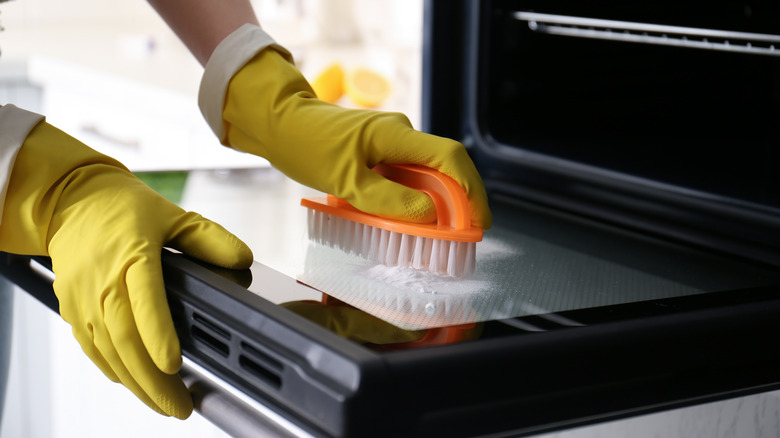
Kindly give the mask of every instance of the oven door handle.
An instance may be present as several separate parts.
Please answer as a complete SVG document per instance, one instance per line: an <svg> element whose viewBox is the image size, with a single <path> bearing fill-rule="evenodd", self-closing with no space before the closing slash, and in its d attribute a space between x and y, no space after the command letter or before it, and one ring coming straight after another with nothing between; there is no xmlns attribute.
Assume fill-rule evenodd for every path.
<svg viewBox="0 0 780 438"><path fill-rule="evenodd" d="M202 368L191 359L185 356L180 375L192 394L195 411L222 430L235 437L254 437L258 436L279 437L299 437L308 435L291 423L268 408L226 384L220 379ZM37 257L23 256L0 252L0 274L12 282L53 311L59 314L59 304L53 289L54 274L51 270L51 260L45 257Z"/></svg>

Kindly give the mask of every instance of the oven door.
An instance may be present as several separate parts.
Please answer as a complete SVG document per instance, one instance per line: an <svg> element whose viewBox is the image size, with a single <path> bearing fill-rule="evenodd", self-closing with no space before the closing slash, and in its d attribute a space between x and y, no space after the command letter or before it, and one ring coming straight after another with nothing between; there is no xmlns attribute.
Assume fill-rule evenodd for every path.
<svg viewBox="0 0 780 438"><path fill-rule="evenodd" d="M456 280L373 266L327 247L311 247L303 278L328 292L320 292L255 262L251 270L235 272L199 264L178 254L164 253L163 267L170 306L187 364L182 372L193 390L198 411L234 436L280 433L290 430L322 437L520 436L780 388L780 350L773 346L780 327L780 271L707 252L515 199L495 197L492 207L496 223L477 248L477 274L469 280ZM48 260L0 253L0 272L56 311Z"/></svg>

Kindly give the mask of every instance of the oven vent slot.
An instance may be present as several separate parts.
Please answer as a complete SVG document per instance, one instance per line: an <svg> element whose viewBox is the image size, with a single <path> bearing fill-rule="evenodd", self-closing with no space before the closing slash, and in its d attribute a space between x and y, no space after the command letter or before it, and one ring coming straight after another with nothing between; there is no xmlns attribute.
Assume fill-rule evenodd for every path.
<svg viewBox="0 0 780 438"><path fill-rule="evenodd" d="M764 34L677 26L599 19L520 11L513 13L516 19L527 23L530 30L539 33L579 38L584 38L688 48L774 56L780 56L780 35Z"/></svg>
<svg viewBox="0 0 780 438"><path fill-rule="evenodd" d="M214 333L220 337L224 338L229 341L231 337L230 333L226 330L220 327L214 323L202 316L198 313L193 312L192 316L195 324L203 326L207 328Z"/></svg>
<svg viewBox="0 0 780 438"><path fill-rule="evenodd" d="M228 357L230 353L230 342L231 336L229 332L197 313L193 311L192 318L192 323L190 327L190 332L193 340L198 342L212 350L223 357Z"/></svg>
<svg viewBox="0 0 780 438"><path fill-rule="evenodd" d="M239 355L239 366L244 370L254 377L268 384L277 389L281 388L282 383L281 374L283 366L280 362L246 343L241 343L242 354Z"/></svg>
<svg viewBox="0 0 780 438"><path fill-rule="evenodd" d="M223 357L228 357L230 350L229 346L198 326L194 325L191 328L191 332L192 338L209 348Z"/></svg>

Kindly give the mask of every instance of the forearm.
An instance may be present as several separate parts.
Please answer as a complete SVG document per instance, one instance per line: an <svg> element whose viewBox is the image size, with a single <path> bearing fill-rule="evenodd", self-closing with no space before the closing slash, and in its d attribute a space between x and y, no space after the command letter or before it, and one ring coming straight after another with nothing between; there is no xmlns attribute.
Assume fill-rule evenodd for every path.
<svg viewBox="0 0 780 438"><path fill-rule="evenodd" d="M246 23L259 24L249 0L148 0L152 6L184 43L200 63L205 66L215 48L226 36Z"/></svg>

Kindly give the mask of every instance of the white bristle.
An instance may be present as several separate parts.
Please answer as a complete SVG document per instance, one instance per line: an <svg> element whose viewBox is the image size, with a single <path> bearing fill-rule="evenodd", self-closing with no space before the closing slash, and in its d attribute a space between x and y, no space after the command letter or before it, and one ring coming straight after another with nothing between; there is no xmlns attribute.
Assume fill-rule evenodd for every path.
<svg viewBox="0 0 780 438"><path fill-rule="evenodd" d="M307 224L308 228L307 229L308 235L311 239L316 240L316 234L315 230L316 222L316 215L319 213L312 209L308 209L307 214Z"/></svg>
<svg viewBox="0 0 780 438"><path fill-rule="evenodd" d="M343 247L343 243L344 243L342 238L345 219L341 218L337 218L335 222L334 231L333 241L335 246L340 248Z"/></svg>
<svg viewBox="0 0 780 438"><path fill-rule="evenodd" d="M414 246L411 263L411 267L415 269L422 269L424 266L422 262L423 258L423 251L425 238L417 236L414 239Z"/></svg>
<svg viewBox="0 0 780 438"><path fill-rule="evenodd" d="M309 238L317 242L319 241L320 237L317 227L320 219L320 213L310 209L308 217L308 225ZM314 214L310 213L314 212Z"/></svg>
<svg viewBox="0 0 780 438"><path fill-rule="evenodd" d="M360 256L362 248L362 243L361 241L364 225L359 223L353 222L353 226L352 241L351 246L354 253Z"/></svg>
<svg viewBox="0 0 780 438"><path fill-rule="evenodd" d="M337 218L335 222L334 230L334 234L333 238L334 246L338 248L341 248L343 244L342 235L342 231L344 224L345 219L341 218Z"/></svg>
<svg viewBox="0 0 780 438"><path fill-rule="evenodd" d="M466 254L464 256L464 260L465 264L463 270L463 276L469 276L473 275L476 269L476 242L468 242L466 250Z"/></svg>
<svg viewBox="0 0 780 438"><path fill-rule="evenodd" d="M469 277L475 272L476 262L476 242L460 242L415 236L391 231L355 222L310 209L307 217L309 238L314 242L338 248L349 253L390 266L400 266L458 277Z"/></svg>
<svg viewBox="0 0 780 438"><path fill-rule="evenodd" d="M334 234L333 238L334 246L341 248L343 243L342 238L342 231L344 224L345 220L342 218L338 218L335 222L334 230Z"/></svg>
<svg viewBox="0 0 780 438"><path fill-rule="evenodd" d="M321 212L319 215L317 227L319 243L323 243L327 236L326 235L329 218L329 216Z"/></svg>
<svg viewBox="0 0 780 438"><path fill-rule="evenodd" d="M318 212L317 213L314 218L315 222L314 231L315 235L315 239L318 243L322 243L324 238L323 232L324 224L326 216L324 213Z"/></svg>
<svg viewBox="0 0 780 438"><path fill-rule="evenodd" d="M429 266L429 270L433 272L439 272L441 271L440 267L441 263L440 259L441 255L441 249L440 251L441 241L438 239L432 239L432 244L430 260Z"/></svg>
<svg viewBox="0 0 780 438"><path fill-rule="evenodd" d="M401 234L401 242L398 255L398 265L406 267L411 265L413 252L414 241L414 237L407 234Z"/></svg>
<svg viewBox="0 0 780 438"><path fill-rule="evenodd" d="M458 242L450 242L444 244L448 246L447 266L446 270L449 275L456 275L459 269L458 248Z"/></svg>
<svg viewBox="0 0 780 438"><path fill-rule="evenodd" d="M423 238L423 246L422 259L421 263L426 270L431 264L432 248L434 239L428 238Z"/></svg>
<svg viewBox="0 0 780 438"><path fill-rule="evenodd" d="M439 264L436 272L446 273L450 246L448 241L437 239L439 242Z"/></svg>
<svg viewBox="0 0 780 438"><path fill-rule="evenodd" d="M340 248L351 248L351 239L353 230L351 225L355 222L348 220L342 220L340 231Z"/></svg>
<svg viewBox="0 0 780 438"><path fill-rule="evenodd" d="M316 228L317 219L316 218L318 213L316 211L309 209L307 213L307 233L309 238L316 241L317 237Z"/></svg>
<svg viewBox="0 0 780 438"><path fill-rule="evenodd" d="M318 238L319 243L323 243L327 237L327 220L328 216L326 214L320 213L316 227Z"/></svg>
<svg viewBox="0 0 780 438"><path fill-rule="evenodd" d="M355 252L354 242L353 237L354 239L355 227L355 222L351 221L346 221L347 225L346 227L345 240L345 245L349 247L351 252Z"/></svg>
<svg viewBox="0 0 780 438"><path fill-rule="evenodd" d="M371 231L370 245L368 252L368 259L373 260L379 260L379 251L381 238L381 234L382 230L378 228L374 227L370 227Z"/></svg>
<svg viewBox="0 0 780 438"><path fill-rule="evenodd" d="M385 264L386 260L388 244L389 244L390 230L380 229L380 235L379 244L377 250L377 255L376 260L380 263Z"/></svg>
<svg viewBox="0 0 780 438"><path fill-rule="evenodd" d="M361 240L361 250L359 255L364 258L368 258L370 253L372 227L365 225L364 224L363 228Z"/></svg>
<svg viewBox="0 0 780 438"><path fill-rule="evenodd" d="M332 246L334 241L333 239L335 234L333 230L336 222L336 218L329 215L324 216L323 229L323 237L324 241L322 243Z"/></svg>
<svg viewBox="0 0 780 438"><path fill-rule="evenodd" d="M328 225L328 231L327 240L325 243L329 244L329 246L336 246L338 242L338 230L340 218L336 217L329 217L327 221Z"/></svg>
<svg viewBox="0 0 780 438"><path fill-rule="evenodd" d="M391 231L389 235L388 242L385 259L384 263L390 266L394 266L398 265L398 257L400 249L401 241L401 234L396 232Z"/></svg>

